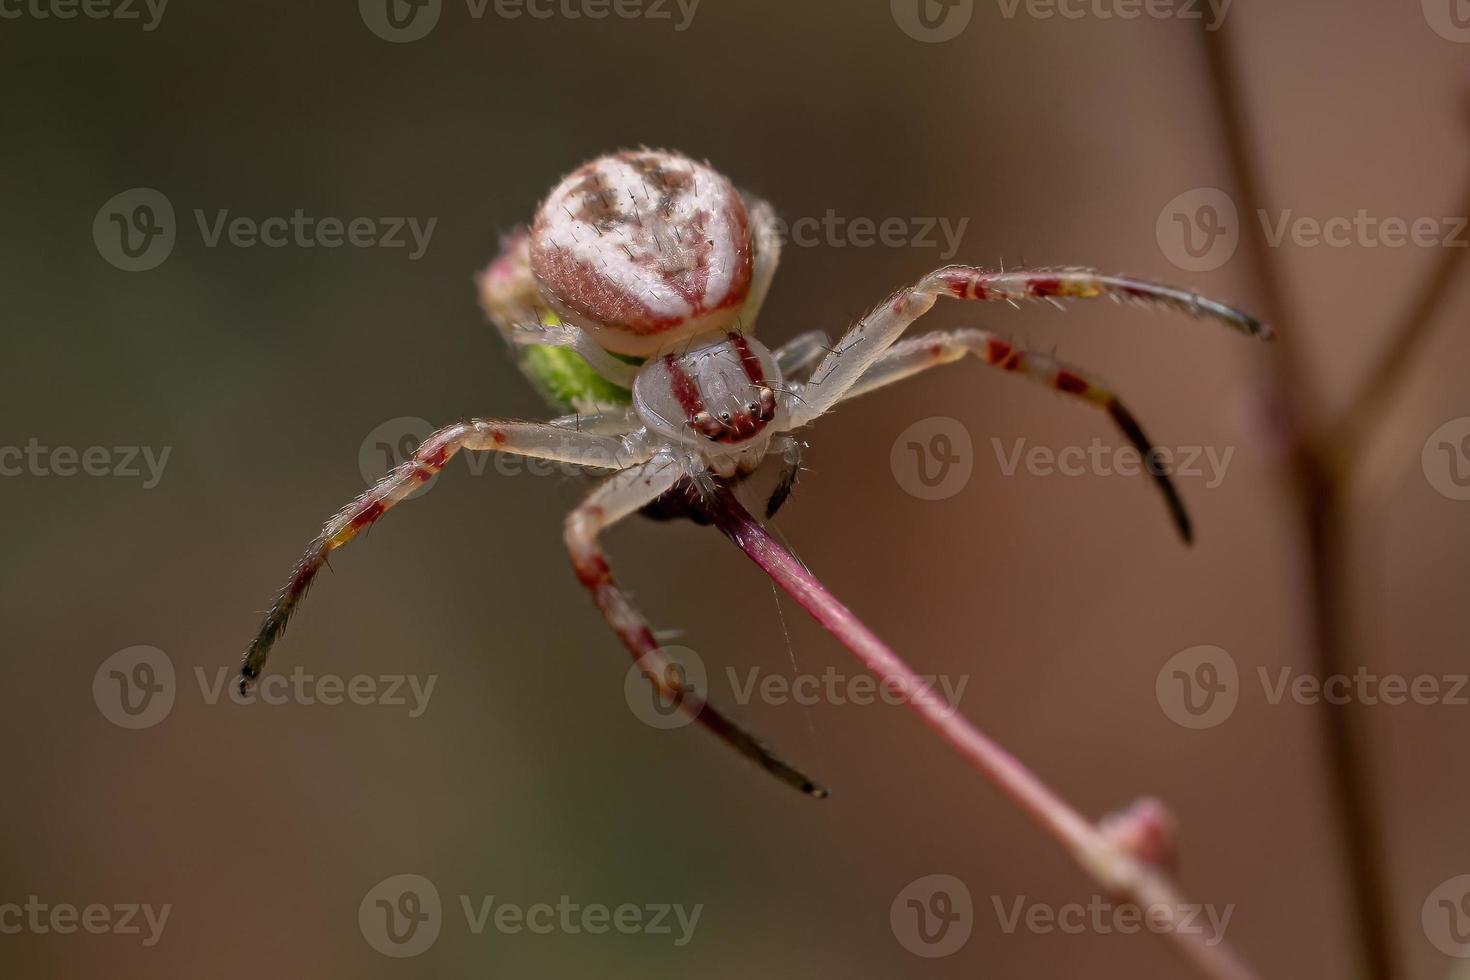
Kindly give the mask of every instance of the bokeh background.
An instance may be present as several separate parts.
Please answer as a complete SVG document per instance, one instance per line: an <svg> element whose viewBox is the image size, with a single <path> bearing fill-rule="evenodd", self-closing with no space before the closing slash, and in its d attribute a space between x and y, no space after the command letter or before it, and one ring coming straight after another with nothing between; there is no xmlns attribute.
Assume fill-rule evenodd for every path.
<svg viewBox="0 0 1470 980"><path fill-rule="evenodd" d="M7 976L1133 977L1182 974L1167 944L1146 936L1005 930L995 906L1087 904L1098 888L904 709L880 705L748 703L736 713L834 788L822 804L799 798L696 731L661 732L640 722L623 696L627 660L567 568L559 522L586 487L570 476L476 475L457 462L430 492L336 558L271 664L277 672L437 678L429 706L210 703L318 523L362 487L364 441L390 420L544 414L478 310L472 278L561 173L606 150L643 144L682 148L798 217L968 221L957 261L1087 265L1176 281L1251 307L1262 299L1243 253L1198 273L1178 268L1157 228L1168 202L1197 187L1234 192L1203 61L1200 19L1040 16L987 0L928 13L970 17L951 41L918 41L887 2L706 1L660 18L505 17L447 0L427 37L390 43L352 3L173 3L155 21L39 16L59 7L14 5L0 24L4 445L168 449L163 477L7 474L0 599L5 633L0 903L171 905L160 942L123 935L0 934L0 972ZM1353 942L1314 706L1267 698L1256 671L1306 673L1299 535L1257 396L1274 351L1203 323L1106 304L1015 310L945 304L924 326L987 325L1107 377L1164 446L1235 450L1223 482L1181 477L1199 541L1184 549L1144 480L1003 473L992 440L1056 448L1115 439L1101 415L969 362L848 405L809 431L808 471L776 526L825 582L920 671L968 681L960 707L1089 815L1155 794L1179 817L1186 892L1233 912L1226 937L1267 977L1351 976ZM1453 216L1470 161L1463 95L1469 47L1434 29L1436 4L1239 0L1226 15L1270 209L1304 216ZM1357 655L1376 674L1445 677L1466 672L1469 504L1436 491L1420 460L1431 432L1470 411L1464 384L1470 289L1453 288L1374 452L1378 491L1353 504L1352 634ZM714 698L730 706L729 676L858 673L844 652L713 531L634 520L609 536L614 564L649 616L709 665ZM1450 974L1420 914L1435 887L1470 869L1470 785L1463 777L1470 707L1412 704L1369 708L1370 777L1385 817L1389 897L1406 977ZM1289 330L1318 377L1315 409L1341 410L1440 249L1352 245L1272 248L1296 313ZM859 247L841 235L787 250L760 332L772 344L814 327L836 333L894 288L947 260L943 246ZM471 932L459 898L528 905L565 896L578 904L703 905L692 942L661 935ZM229 215L437 219L428 249L208 246L195 219ZM409 872L432 880L445 905L439 940L413 960L381 956L359 928L359 904L384 879ZM1155 689L1166 661L1200 644L1225 649L1240 670L1239 703L1226 721L1197 731L1172 722ZM157 268L127 273L106 260L92 226L108 199L140 186L161 191L176 212L176 244ZM944 959L914 956L897 935L889 908L911 881L937 873L963 881L975 906L967 943ZM909 494L890 457L901 432L930 417L955 418L972 437L972 475L959 493L935 502ZM123 729L98 706L109 656L140 644L164 652L175 674L173 708L150 728Z"/></svg>

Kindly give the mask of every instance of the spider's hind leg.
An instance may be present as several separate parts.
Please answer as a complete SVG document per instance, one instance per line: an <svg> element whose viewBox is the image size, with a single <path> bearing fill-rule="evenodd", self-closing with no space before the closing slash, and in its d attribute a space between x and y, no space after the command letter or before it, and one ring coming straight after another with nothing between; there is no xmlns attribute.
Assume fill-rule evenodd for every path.
<svg viewBox="0 0 1470 980"><path fill-rule="evenodd" d="M987 365L1011 372L1085 402L1106 412L1125 438L1137 450L1163 496L1178 533L1186 543L1192 541L1192 525L1184 504L1167 472L1156 463L1157 451L1135 418L1115 394L1097 380L1040 352L1025 350L992 333L977 329L965 329L929 334L896 343L887 349L845 393L845 400L904 379L938 365L952 363L971 353Z"/></svg>

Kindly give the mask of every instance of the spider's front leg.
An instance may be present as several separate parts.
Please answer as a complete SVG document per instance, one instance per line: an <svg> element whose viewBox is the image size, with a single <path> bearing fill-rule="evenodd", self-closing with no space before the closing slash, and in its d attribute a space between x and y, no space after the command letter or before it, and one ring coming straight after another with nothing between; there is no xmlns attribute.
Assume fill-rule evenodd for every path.
<svg viewBox="0 0 1470 980"><path fill-rule="evenodd" d="M672 452L665 451L636 467L611 476L598 486L566 519L565 539L575 572L616 634L646 675L664 697L736 750L782 781L808 795L821 799L828 792L802 773L776 756L766 745L713 708L700 692L679 683L680 672L676 664L661 648L647 622L616 583L598 540L603 530L655 500L692 474Z"/></svg>
<svg viewBox="0 0 1470 980"><path fill-rule="evenodd" d="M245 655L241 670L242 691L259 675L273 645L285 629L287 622L331 552L343 546L394 506L431 479L461 450L495 451L605 469L621 469L647 459L651 452L646 446L642 431L622 436L577 431L567 419L558 419L551 423L475 420L459 423L435 432L406 460L328 521L300 560L290 581L277 597Z"/></svg>
<svg viewBox="0 0 1470 980"><path fill-rule="evenodd" d="M773 352L784 380L796 380L816 366L824 356L833 352L831 340L823 330L805 332L796 336Z"/></svg>
<svg viewBox="0 0 1470 980"><path fill-rule="evenodd" d="M896 343L883 353L845 393L846 400L902 380L935 366L951 363L971 353L986 364L1016 374L1083 401L1107 413L1117 427L1140 454L1162 493L1178 532L1186 543L1192 540L1191 522L1180 497L1167 472L1151 464L1155 450L1139 423L1118 397L1099 381L1047 355L1020 348L992 333L976 329L964 329L951 332L929 334Z"/></svg>
<svg viewBox="0 0 1470 980"><path fill-rule="evenodd" d="M836 404L910 324L929 311L941 295L964 300L1017 302L1028 299L1053 301L1101 297L1182 311L1190 315L1214 319L1250 336L1269 338L1270 330L1258 320L1217 301L1181 289L1147 281L1077 269L989 272L974 267L957 265L939 269L900 292L853 327L815 370L811 380L789 406L789 428L809 424Z"/></svg>

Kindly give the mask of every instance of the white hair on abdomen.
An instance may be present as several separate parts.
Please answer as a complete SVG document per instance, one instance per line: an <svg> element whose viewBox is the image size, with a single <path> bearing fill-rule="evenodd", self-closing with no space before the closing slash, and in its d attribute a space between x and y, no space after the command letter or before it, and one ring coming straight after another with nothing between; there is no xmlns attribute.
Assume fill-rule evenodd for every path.
<svg viewBox="0 0 1470 980"><path fill-rule="evenodd" d="M751 255L749 220L738 192L717 171L677 154L645 150L598 158L569 175L551 192L538 213L533 234L533 264L554 302L612 327L626 326L637 334L658 333L678 322L738 303L749 287Z"/></svg>

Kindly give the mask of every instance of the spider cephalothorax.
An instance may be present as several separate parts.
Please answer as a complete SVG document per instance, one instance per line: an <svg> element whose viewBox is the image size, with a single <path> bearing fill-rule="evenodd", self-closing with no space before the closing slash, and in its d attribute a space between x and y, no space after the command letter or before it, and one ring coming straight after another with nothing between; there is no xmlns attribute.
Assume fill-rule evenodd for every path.
<svg viewBox="0 0 1470 980"><path fill-rule="evenodd" d="M791 433L812 423L839 402L969 355L1103 410L1146 459L1153 449L1139 424L1112 391L1081 371L980 329L963 329L902 340L903 331L943 297L976 302L1060 301L1104 297L1213 318L1251 336L1268 336L1263 324L1229 307L1178 288L1081 269L988 271L960 264L936 270L884 301L832 346L823 332L805 332L772 352L752 335L778 261L781 241L770 205L738 191L716 171L679 154L645 149L597 158L566 177L541 205L530 228L515 232L480 279L481 301L490 319L518 351L523 371L565 414L546 423L478 420L457 423L435 433L408 459L327 523L278 597L244 659L242 685L257 677L267 654L328 556L429 480L460 450L512 453L613 471L566 520L564 536L575 572L646 676L672 703L779 778L815 796L825 792L677 680L681 675L613 579L598 542L601 531L634 512L707 519L706 504L773 458L782 473L765 506L768 517L787 498L799 466L799 442ZM1152 473L1182 536L1190 537L1189 519L1166 473Z"/></svg>

